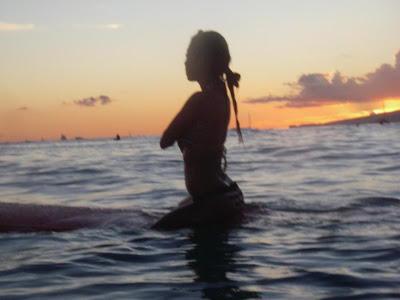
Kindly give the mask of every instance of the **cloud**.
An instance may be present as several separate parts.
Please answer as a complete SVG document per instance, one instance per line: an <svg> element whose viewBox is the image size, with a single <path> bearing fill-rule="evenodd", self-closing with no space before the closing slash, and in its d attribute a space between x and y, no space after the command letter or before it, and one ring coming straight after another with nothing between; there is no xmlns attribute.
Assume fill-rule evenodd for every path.
<svg viewBox="0 0 400 300"><path fill-rule="evenodd" d="M352 59L353 57L353 55L348 53L342 53L338 55L337 54L336 58L341 60L345 60Z"/></svg>
<svg viewBox="0 0 400 300"><path fill-rule="evenodd" d="M122 28L124 26L121 24L104 24L100 25L88 24L73 24L72 26L77 29L101 29L114 30Z"/></svg>
<svg viewBox="0 0 400 300"><path fill-rule="evenodd" d="M98 104L105 105L106 105L112 102L113 101L109 96L103 95L101 95L97 97L92 97L86 98L79 100L75 100L73 101L76 105L89 107L93 107ZM62 103L65 104L65 102Z"/></svg>
<svg viewBox="0 0 400 300"><path fill-rule="evenodd" d="M4 32L21 31L33 30L36 28L34 24L20 24L16 23L0 22L0 32Z"/></svg>
<svg viewBox="0 0 400 300"><path fill-rule="evenodd" d="M24 111L28 110L28 107L24 106L20 107L16 110L22 111Z"/></svg>
<svg viewBox="0 0 400 300"><path fill-rule="evenodd" d="M297 82L287 84L295 91L293 94L280 96L272 95L243 101L246 103L254 104L276 102L283 102L282 107L304 107L319 106L342 103L352 103L371 102L386 98L400 98L400 50L395 56L395 63L393 66L389 64L383 64L373 72L367 74L362 77L347 77L342 75L337 71L332 75L319 73L307 74L301 75Z"/></svg>

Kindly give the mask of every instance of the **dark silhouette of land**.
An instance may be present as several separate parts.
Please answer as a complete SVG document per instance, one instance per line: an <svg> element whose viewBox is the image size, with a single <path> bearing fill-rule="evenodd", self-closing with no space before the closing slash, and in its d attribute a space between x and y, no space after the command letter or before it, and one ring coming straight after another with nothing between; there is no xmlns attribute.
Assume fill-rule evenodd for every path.
<svg viewBox="0 0 400 300"><path fill-rule="evenodd" d="M400 122L400 110L392 112L379 114L371 113L369 116L350 119L341 120L332 122L317 124L319 123L309 124L304 124L297 126L292 125L290 128L299 127L319 126L336 125L358 125L372 123L378 123L382 124L394 122Z"/></svg>

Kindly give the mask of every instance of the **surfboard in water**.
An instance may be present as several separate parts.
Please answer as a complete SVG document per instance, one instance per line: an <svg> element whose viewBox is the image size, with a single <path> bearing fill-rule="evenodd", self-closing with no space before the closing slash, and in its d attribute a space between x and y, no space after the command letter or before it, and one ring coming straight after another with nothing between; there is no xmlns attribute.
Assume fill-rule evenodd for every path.
<svg viewBox="0 0 400 300"><path fill-rule="evenodd" d="M218 222L212 223L210 217L204 218L203 222L194 223L183 226L152 226L158 224L164 219L171 215L171 212L166 214L159 212L148 212L141 210L80 207L55 205L27 204L0 202L0 232L4 232L17 231L21 232L42 231L68 231L86 228L106 229L107 228L122 228L133 229L142 228L175 229L185 227L190 227L194 224L207 226L222 223ZM243 204L244 224L251 220L256 216L263 212L262 208L258 205L253 203ZM221 217L221 211L226 205L222 202L214 206L215 214ZM200 203L198 212L201 218L202 210L206 211L211 208L204 203ZM218 205L222 205L220 209L215 209Z"/></svg>
<svg viewBox="0 0 400 300"><path fill-rule="evenodd" d="M29 204L9 203L0 203L0 232L13 231L66 231L84 228L106 228L115 227L144 228L149 226L159 218L163 214L149 213L140 210L96 208L65 206Z"/></svg>

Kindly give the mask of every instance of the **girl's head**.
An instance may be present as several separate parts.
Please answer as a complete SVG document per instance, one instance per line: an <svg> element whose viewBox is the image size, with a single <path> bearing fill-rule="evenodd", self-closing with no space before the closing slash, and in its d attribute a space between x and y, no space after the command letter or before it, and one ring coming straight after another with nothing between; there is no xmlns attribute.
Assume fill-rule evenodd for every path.
<svg viewBox="0 0 400 300"><path fill-rule="evenodd" d="M199 31L192 39L187 51L186 70L188 79L193 81L214 79L222 76L229 69L230 57L228 45L223 36L216 32L212 31L202 32L204 31Z"/></svg>
<svg viewBox="0 0 400 300"><path fill-rule="evenodd" d="M202 31L200 30L192 39L188 48L187 53L186 62L185 62L187 78L191 81L197 81L200 83L206 84L214 80L219 79L223 80L225 74L226 81L231 94L233 104L236 118L237 131L239 136L239 141L243 142L237 115L237 105L234 93L234 86L239 87L240 74L232 72L229 65L231 59L227 42L222 35L214 31Z"/></svg>

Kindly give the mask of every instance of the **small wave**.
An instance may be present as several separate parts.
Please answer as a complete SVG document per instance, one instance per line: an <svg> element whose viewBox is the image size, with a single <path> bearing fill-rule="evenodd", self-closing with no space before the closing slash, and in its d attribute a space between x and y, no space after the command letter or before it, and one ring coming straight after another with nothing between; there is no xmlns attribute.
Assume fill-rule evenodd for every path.
<svg viewBox="0 0 400 300"><path fill-rule="evenodd" d="M381 292L377 293L365 292L357 292L353 294L355 295L336 296L323 298L323 300L358 300L381 299L385 300L394 299L399 299L400 297L400 293L394 292L385 292L385 291L381 289Z"/></svg>
<svg viewBox="0 0 400 300"><path fill-rule="evenodd" d="M128 263L143 263L150 262L148 263L154 262L158 260L160 260L160 256L166 256L171 253L163 253L165 254L161 255L158 253L153 254L149 254L144 251L143 252L139 251L137 252L139 253L121 253L117 251L110 251L106 252L96 253L96 257L97 256L103 259L108 259L106 260Z"/></svg>
<svg viewBox="0 0 400 300"><path fill-rule="evenodd" d="M290 200L286 199L277 200L265 203L259 203L253 204L262 210L266 210L282 212L301 213L321 214L328 213L335 213L339 212L341 213L351 211L357 209L376 206L379 207L385 207L400 206L400 199L387 197L367 197L353 200L344 205L333 207L328 204L323 205L318 202L309 202L305 203L301 201Z"/></svg>
<svg viewBox="0 0 400 300"><path fill-rule="evenodd" d="M13 273L23 273L42 274L46 274L54 272L65 271L66 269L70 269L73 268L73 265L69 263L61 263L61 262L56 264L52 263L36 263L20 266L20 267L13 270L12 269Z"/></svg>
<svg viewBox="0 0 400 300"><path fill-rule="evenodd" d="M267 203L263 203L266 209L273 211L281 212L298 213L323 214L328 213L345 212L354 209L354 208L350 206L346 206L332 207L323 206L319 203L306 203L299 201L283 199L282 200L269 202Z"/></svg>
<svg viewBox="0 0 400 300"><path fill-rule="evenodd" d="M102 173L106 171L99 168L81 168L83 169L72 167L64 167L66 168L61 168L45 170L40 170L34 169L26 172L24 175L29 176L50 176L61 175L65 176L67 174L73 174L90 175Z"/></svg>
<svg viewBox="0 0 400 300"><path fill-rule="evenodd" d="M281 147L265 147L258 149L258 151L257 152L262 154L266 154L273 153L279 150L281 150Z"/></svg>
<svg viewBox="0 0 400 300"><path fill-rule="evenodd" d="M245 203L244 212L244 223L249 223L263 216L268 214L268 211L263 203L257 202L252 202L248 203Z"/></svg>
<svg viewBox="0 0 400 300"><path fill-rule="evenodd" d="M400 255L400 250L397 248L390 248L386 249L370 250L365 254L369 254L364 257L360 257L355 260L364 261L385 262L390 262L399 259Z"/></svg>
<svg viewBox="0 0 400 300"><path fill-rule="evenodd" d="M372 207L376 207L374 206L381 207L400 206L400 199L388 197L368 197L364 198L360 198L354 201L352 205L354 207L367 207L365 206Z"/></svg>
<svg viewBox="0 0 400 300"><path fill-rule="evenodd" d="M400 165L396 165L394 166L386 167L377 169L377 171L385 172L398 171L400 170Z"/></svg>
<svg viewBox="0 0 400 300"><path fill-rule="evenodd" d="M282 151L275 154L275 156L279 157L283 157L297 155L301 155L307 153L312 152L315 150L312 148L305 148L301 149L297 149L283 150Z"/></svg>
<svg viewBox="0 0 400 300"><path fill-rule="evenodd" d="M378 287L381 288L385 287L388 288L396 288L398 283L393 280L377 279L365 278L359 275L341 274L325 271L307 271L303 270L296 276L285 277L276 279L263 279L256 282L263 285L286 284L293 284L309 286L321 286L336 288L340 287L343 288L350 288L361 289Z"/></svg>

